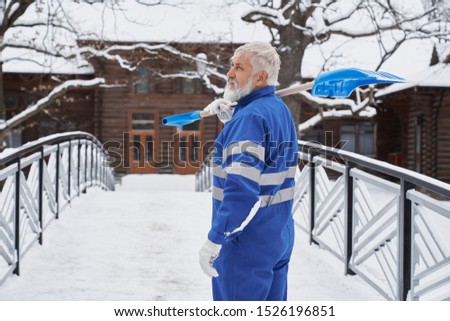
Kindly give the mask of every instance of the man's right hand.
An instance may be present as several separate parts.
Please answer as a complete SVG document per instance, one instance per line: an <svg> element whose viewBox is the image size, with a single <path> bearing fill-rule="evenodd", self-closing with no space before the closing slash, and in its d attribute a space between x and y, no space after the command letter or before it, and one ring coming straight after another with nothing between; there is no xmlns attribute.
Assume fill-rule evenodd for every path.
<svg viewBox="0 0 450 321"><path fill-rule="evenodd" d="M228 100L222 98L218 98L211 103L202 110L207 111L212 115L217 114L218 118L224 123L228 122L231 118L233 114L234 110L233 105L234 107L237 103L236 102L232 102Z"/></svg>

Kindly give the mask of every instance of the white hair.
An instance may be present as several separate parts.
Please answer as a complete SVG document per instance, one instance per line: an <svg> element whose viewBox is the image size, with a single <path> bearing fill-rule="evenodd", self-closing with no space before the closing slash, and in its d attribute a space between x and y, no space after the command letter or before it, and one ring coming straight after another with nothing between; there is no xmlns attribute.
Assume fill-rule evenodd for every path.
<svg viewBox="0 0 450 321"><path fill-rule="evenodd" d="M275 48L268 43L262 42L252 42L241 46L237 48L231 60L233 61L237 58L243 56L249 56L253 69L254 73L264 70L268 73L268 85L277 85L278 75L280 69L281 63L280 57Z"/></svg>

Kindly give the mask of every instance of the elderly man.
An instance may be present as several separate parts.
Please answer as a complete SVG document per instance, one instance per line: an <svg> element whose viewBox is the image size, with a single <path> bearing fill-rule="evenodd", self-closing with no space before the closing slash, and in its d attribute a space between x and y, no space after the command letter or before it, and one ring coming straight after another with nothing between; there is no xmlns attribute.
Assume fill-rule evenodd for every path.
<svg viewBox="0 0 450 321"><path fill-rule="evenodd" d="M294 230L292 212L294 189L294 178L297 165L297 140L295 127L289 110L280 98L274 94L280 67L280 59L278 53L269 43L254 42L239 47L231 59L231 67L227 74L228 80L223 99L217 99L205 108L212 114L217 114L225 124L215 143L214 161L213 200L212 224L206 242L200 251L200 263L204 272L212 278L213 300L287 300L287 274L294 241Z"/></svg>

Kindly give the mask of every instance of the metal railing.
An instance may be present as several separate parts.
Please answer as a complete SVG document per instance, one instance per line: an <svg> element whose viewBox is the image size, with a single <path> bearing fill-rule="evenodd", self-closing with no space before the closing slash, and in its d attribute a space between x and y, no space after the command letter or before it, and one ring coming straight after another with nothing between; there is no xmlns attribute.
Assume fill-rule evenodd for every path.
<svg viewBox="0 0 450 321"><path fill-rule="evenodd" d="M195 182L195 191L198 192L207 191L211 191L212 185L212 179L213 175L212 170L213 166L212 161L212 154L208 154L205 159L203 163L201 165L198 172L196 173Z"/></svg>
<svg viewBox="0 0 450 321"><path fill-rule="evenodd" d="M450 185L406 169L356 154L323 146L309 142L299 141L299 170L296 176L296 182L293 214L296 225L309 234L310 241L329 251L343 263L344 274L357 274L388 300L450 300L450 201ZM197 173L197 180L211 178L211 169L206 166L201 169L204 173ZM210 186L211 183L201 182L198 186Z"/></svg>
<svg viewBox="0 0 450 321"><path fill-rule="evenodd" d="M46 137L13 150L8 155L4 152L0 158L0 286L12 274L20 275L20 264L21 260L36 241L43 244L43 232L54 219L58 219L61 211L70 204L71 200L86 191L88 187L97 186L107 190L114 190L114 175L109 163L106 152L100 142L91 134L80 132L70 132Z"/></svg>

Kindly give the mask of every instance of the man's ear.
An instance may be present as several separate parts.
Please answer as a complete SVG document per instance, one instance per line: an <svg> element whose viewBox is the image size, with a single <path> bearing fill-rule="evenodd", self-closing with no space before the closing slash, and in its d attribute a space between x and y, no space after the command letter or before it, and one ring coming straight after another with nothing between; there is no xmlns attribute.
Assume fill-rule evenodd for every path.
<svg viewBox="0 0 450 321"><path fill-rule="evenodd" d="M257 87L260 87L267 86L268 80L268 74L267 72L263 70L264 71L260 71L257 77L256 84Z"/></svg>

